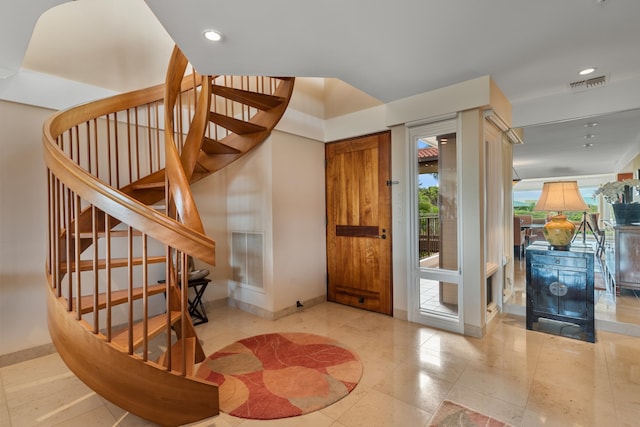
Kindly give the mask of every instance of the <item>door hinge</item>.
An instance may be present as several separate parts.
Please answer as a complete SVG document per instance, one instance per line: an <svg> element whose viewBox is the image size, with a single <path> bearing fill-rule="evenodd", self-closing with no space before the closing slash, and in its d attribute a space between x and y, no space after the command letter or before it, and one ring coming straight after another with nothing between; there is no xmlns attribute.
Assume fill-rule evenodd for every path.
<svg viewBox="0 0 640 427"><path fill-rule="evenodd" d="M399 184L399 181L397 181L387 180L386 183L387 186L395 185Z"/></svg>

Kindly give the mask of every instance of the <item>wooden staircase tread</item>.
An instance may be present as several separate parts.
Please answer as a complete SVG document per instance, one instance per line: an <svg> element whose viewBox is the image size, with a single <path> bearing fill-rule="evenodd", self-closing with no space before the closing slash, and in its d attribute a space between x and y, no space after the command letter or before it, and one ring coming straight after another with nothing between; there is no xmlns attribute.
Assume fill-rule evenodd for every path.
<svg viewBox="0 0 640 427"><path fill-rule="evenodd" d="M129 294L127 289L111 291L111 305L113 306L123 304L128 302ZM88 295L81 298L81 314L91 313L94 309L94 295ZM150 296L166 292L166 283L150 285L147 288L147 294ZM98 296L98 309L101 310L106 308L107 298L107 293L100 293ZM132 296L134 300L142 299L144 290L141 286L133 289ZM73 310L76 311L76 300L74 297L73 304Z"/></svg>
<svg viewBox="0 0 640 427"><path fill-rule="evenodd" d="M244 135L266 131L266 128L263 126L255 124L217 113L213 112L209 112L209 119L213 122L220 126L225 128L234 133L240 135Z"/></svg>
<svg viewBox="0 0 640 427"><path fill-rule="evenodd" d="M134 190L164 190L165 184L164 180L160 182L150 182L136 183L132 183L131 185Z"/></svg>
<svg viewBox="0 0 640 427"><path fill-rule="evenodd" d="M157 316L150 317L147 322L147 338L149 339L166 330L167 326L167 317L166 312ZM125 329L112 337L111 343L124 351L128 351L129 335L129 330ZM133 349L137 348L143 344L144 340L143 328L144 324L142 321L137 321L133 327ZM180 311L171 311L171 324L175 324L181 317Z"/></svg>
<svg viewBox="0 0 640 427"><path fill-rule="evenodd" d="M205 153L213 155L220 154L237 154L242 152L235 148L225 144L217 140L206 137L203 137L202 149Z"/></svg>
<svg viewBox="0 0 640 427"><path fill-rule="evenodd" d="M111 268L115 268L126 267L128 264L128 258L112 258L110 261ZM93 260L80 260L80 271L89 271L93 269ZM162 263L166 260L165 256L151 256L147 257L147 264L153 264ZM106 260L101 258L98 262L98 269L101 270L106 268ZM140 257L132 258L132 262L134 266L142 265L142 258ZM60 267L61 269L61 273L67 273L67 263L62 263ZM71 271L76 271L76 262L71 262Z"/></svg>
<svg viewBox="0 0 640 427"><path fill-rule="evenodd" d="M212 93L230 100L234 101L265 111L272 109L280 105L287 100L284 98L277 96L255 92L245 90L236 88L218 85L212 85Z"/></svg>
<svg viewBox="0 0 640 427"><path fill-rule="evenodd" d="M193 371L195 363L196 341L196 337L185 337L186 345L186 375L193 375ZM182 344L182 340L179 340L171 346L171 370L174 371L182 372L182 363L183 359ZM164 367L168 367L168 352L164 352L158 360L158 363Z"/></svg>

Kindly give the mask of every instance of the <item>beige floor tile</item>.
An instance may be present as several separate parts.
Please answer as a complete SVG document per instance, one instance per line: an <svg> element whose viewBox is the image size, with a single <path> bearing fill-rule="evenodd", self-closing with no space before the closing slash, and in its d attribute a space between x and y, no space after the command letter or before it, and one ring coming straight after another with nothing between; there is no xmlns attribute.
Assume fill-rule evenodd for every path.
<svg viewBox="0 0 640 427"><path fill-rule="evenodd" d="M386 378L392 375L396 365L387 361L379 359L374 355L359 352L359 354L363 363L363 373L359 385L369 388L373 387Z"/></svg>
<svg viewBox="0 0 640 427"><path fill-rule="evenodd" d="M45 397L25 403L19 406L9 408L11 420L13 426L33 426L40 425L47 426L52 426L69 421L88 412L104 406L100 398L93 392L88 392L80 387L80 391L67 390L63 393L55 394L51 394Z"/></svg>
<svg viewBox="0 0 640 427"><path fill-rule="evenodd" d="M246 420L239 424L240 427L251 427L255 426L274 427L298 427L302 426L307 427L328 427L335 423L333 419L319 411L314 412L297 417L272 420Z"/></svg>
<svg viewBox="0 0 640 427"><path fill-rule="evenodd" d="M55 427L85 427L89 426L94 427L114 427L116 420L111 414L105 405L97 407L93 410L84 413L76 417L55 424Z"/></svg>
<svg viewBox="0 0 640 427"><path fill-rule="evenodd" d="M571 426L576 425L635 426L640 417L640 339L599 330L595 344L533 331L527 331L522 316L499 316L487 327L487 335L481 339L469 338L337 304L323 303L276 321L269 321L229 307L216 308L209 314L210 322L196 327L207 355L239 339L260 333L298 331L330 336L360 355L364 370L360 383L352 393L333 405L302 417L271 421L246 420L223 414L191 425L196 427L281 426L424 426L443 399L447 398L517 426ZM96 396L71 373L56 353L0 369L0 425L27 426L117 425L124 427L154 426Z"/></svg>
<svg viewBox="0 0 640 427"><path fill-rule="evenodd" d="M57 353L51 354L24 362L0 368L0 374L2 374L4 389L13 388L20 385L27 384L37 381L41 381L43 378L54 377L60 374L64 374L69 373L69 370Z"/></svg>
<svg viewBox="0 0 640 427"><path fill-rule="evenodd" d="M229 415L222 413L217 416L211 418L188 424L182 427L237 427L248 421L243 419L229 416Z"/></svg>
<svg viewBox="0 0 640 427"><path fill-rule="evenodd" d="M377 391L381 392L432 414L451 389L454 383L452 382L439 379L419 367L411 365L401 365L395 369L391 375L386 377L372 388Z"/></svg>
<svg viewBox="0 0 640 427"><path fill-rule="evenodd" d="M447 399L488 415L500 420L508 423L514 426L519 426L522 422L524 411L524 407L518 406L486 395L456 384L446 397Z"/></svg>
<svg viewBox="0 0 640 427"><path fill-rule="evenodd" d="M604 426L614 425L616 417L614 403L600 390L577 386L569 380L556 380L549 381L535 380L532 386L531 393L525 411L523 425L534 425L544 419L544 425L557 425Z"/></svg>
<svg viewBox="0 0 640 427"><path fill-rule="evenodd" d="M464 358L454 358L446 356L439 352L424 348L410 352L402 367L408 370L413 368L415 372L425 373L430 377L452 383L456 382L471 361Z"/></svg>
<svg viewBox="0 0 640 427"><path fill-rule="evenodd" d="M340 417L337 421L346 427L378 427L401 426L425 426L432 414L381 392L375 390L371 390L345 414Z"/></svg>
<svg viewBox="0 0 640 427"><path fill-rule="evenodd" d="M457 384L475 391L487 396L511 403L516 406L524 407L527 400L533 379L533 373L525 366L507 369L500 367L493 367L485 365L480 361L473 361L467 367L458 380Z"/></svg>
<svg viewBox="0 0 640 427"><path fill-rule="evenodd" d="M605 355L608 363L610 374L614 382L630 382L640 384L640 357L637 356L640 354L640 340L627 337L624 339L618 339L607 342L604 346Z"/></svg>
<svg viewBox="0 0 640 427"><path fill-rule="evenodd" d="M337 402L327 407L322 409L321 412L326 415L335 420L339 418L348 411L364 397L370 390L370 388L366 387L361 384L359 384L352 392Z"/></svg>
<svg viewBox="0 0 640 427"><path fill-rule="evenodd" d="M628 414L629 413L640 413L640 384L627 382L614 382L612 385L612 396L615 407L622 413Z"/></svg>
<svg viewBox="0 0 640 427"><path fill-rule="evenodd" d="M116 418L118 427L155 427L156 424L132 414L113 404L108 402L103 399L103 402L110 412L114 418Z"/></svg>
<svg viewBox="0 0 640 427"><path fill-rule="evenodd" d="M630 408L622 406L615 404L616 408L616 425L619 427L637 427L640 419L640 408Z"/></svg>
<svg viewBox="0 0 640 427"><path fill-rule="evenodd" d="M466 337L452 333L443 331L437 331L420 346L423 348L440 353L444 357L450 357L463 358L469 360L475 360L482 354L482 350L478 347L483 345L482 341L476 338Z"/></svg>

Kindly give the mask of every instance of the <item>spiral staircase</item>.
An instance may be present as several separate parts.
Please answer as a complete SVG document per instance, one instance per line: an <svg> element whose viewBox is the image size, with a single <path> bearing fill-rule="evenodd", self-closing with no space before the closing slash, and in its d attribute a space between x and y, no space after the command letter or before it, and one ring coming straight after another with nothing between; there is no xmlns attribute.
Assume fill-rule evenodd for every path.
<svg viewBox="0 0 640 427"><path fill-rule="evenodd" d="M189 256L215 265L215 242L205 235L203 225L189 188L190 184L226 167L265 140L285 112L293 90L294 78L274 77L202 76L189 69L188 61L176 46L169 64L165 84L100 100L57 113L46 122L43 131L44 156L48 170L48 229L46 270L49 289L47 303L49 329L52 340L65 363L85 383L103 397L130 412L161 425L180 425L218 415L218 387L194 377L194 367L206 357L188 312L187 260Z"/></svg>

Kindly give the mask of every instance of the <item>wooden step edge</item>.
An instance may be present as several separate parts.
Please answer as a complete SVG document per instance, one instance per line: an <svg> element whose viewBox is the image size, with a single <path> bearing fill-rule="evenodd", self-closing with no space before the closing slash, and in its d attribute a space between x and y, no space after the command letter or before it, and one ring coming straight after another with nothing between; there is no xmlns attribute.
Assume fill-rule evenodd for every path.
<svg viewBox="0 0 640 427"><path fill-rule="evenodd" d="M157 316L150 317L147 322L147 339L149 340L161 333L166 331L167 327L167 317L166 312ZM128 328L112 336L111 344L125 352L128 351L129 335ZM137 321L133 327L133 351L144 343L143 327L143 321ZM181 317L180 311L171 311L171 318L170 320L172 325L180 319Z"/></svg>
<svg viewBox="0 0 640 427"><path fill-rule="evenodd" d="M225 144L219 141L205 136L203 138L202 149L205 153L213 155L222 154L238 154L242 152L235 148Z"/></svg>
<svg viewBox="0 0 640 427"><path fill-rule="evenodd" d="M196 337L185 337L186 345L186 375L190 376L193 375L193 370L195 365ZM182 360L183 362L182 346L183 340L179 340L171 346L171 370L174 371L182 372ZM166 368L168 367L168 351L160 356L157 363Z"/></svg>
<svg viewBox="0 0 640 427"><path fill-rule="evenodd" d="M234 133L240 135L244 135L266 131L266 128L263 126L224 115L210 111L209 116L209 120L214 123L229 130Z"/></svg>
<svg viewBox="0 0 640 427"><path fill-rule="evenodd" d="M132 183L131 186L134 190L164 190L165 184L164 180L160 182L154 182L136 183Z"/></svg>
<svg viewBox="0 0 640 427"><path fill-rule="evenodd" d="M128 289L124 289L111 292L111 305L114 306L126 303L128 302ZM94 295L86 295L81 298L81 314L91 313L94 309ZM163 283L159 284L148 285L147 290L147 295L151 296L166 292L166 285ZM100 293L98 296L98 310L106 309L107 297L107 293ZM138 300L143 298L144 290L142 287L137 287L133 289L132 300ZM76 311L76 300L74 297L72 304L72 310Z"/></svg>
<svg viewBox="0 0 640 427"><path fill-rule="evenodd" d="M128 258L113 258L110 260L112 268L119 268L128 266ZM79 271L89 271L93 269L93 260L80 260ZM151 264L164 263L166 258L163 256L149 256L146 263ZM98 270L102 270L106 268L106 260L101 258L98 262ZM137 266L142 265L142 257L137 257L132 259L132 265ZM63 274L67 273L67 263L61 263L60 270ZM71 262L71 271L77 271L75 262Z"/></svg>
<svg viewBox="0 0 640 427"><path fill-rule="evenodd" d="M255 92L237 88L219 85L212 85L212 93L215 95L250 106L263 111L268 111L280 105L286 101L285 98L265 93Z"/></svg>

